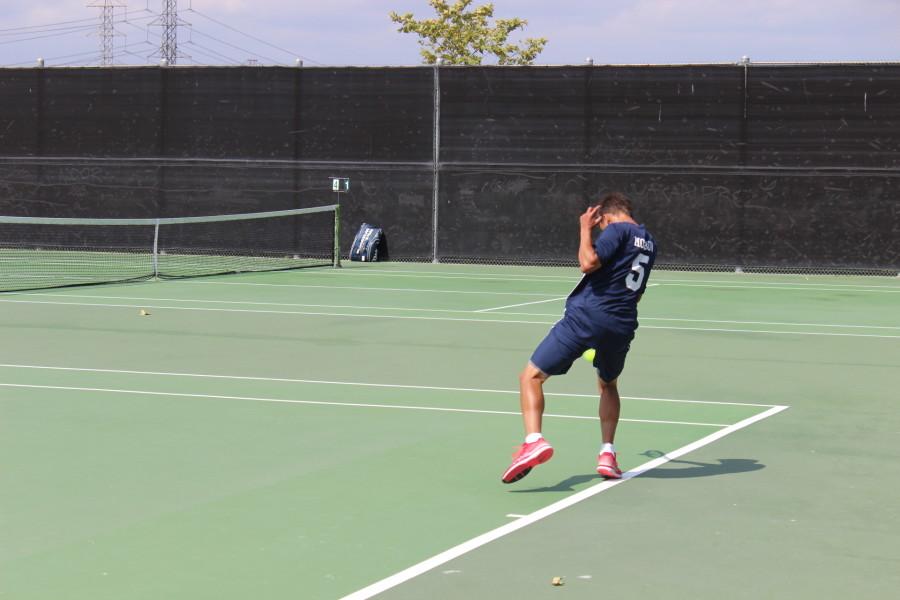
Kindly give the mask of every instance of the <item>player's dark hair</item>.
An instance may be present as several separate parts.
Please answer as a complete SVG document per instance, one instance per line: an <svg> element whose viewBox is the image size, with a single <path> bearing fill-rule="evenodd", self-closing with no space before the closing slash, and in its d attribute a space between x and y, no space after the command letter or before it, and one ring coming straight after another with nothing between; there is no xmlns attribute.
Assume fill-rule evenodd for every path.
<svg viewBox="0 0 900 600"><path fill-rule="evenodd" d="M598 204L599 210L599 214L607 214L620 212L632 217L632 206L631 202L627 196L620 192L612 192L603 196Z"/></svg>

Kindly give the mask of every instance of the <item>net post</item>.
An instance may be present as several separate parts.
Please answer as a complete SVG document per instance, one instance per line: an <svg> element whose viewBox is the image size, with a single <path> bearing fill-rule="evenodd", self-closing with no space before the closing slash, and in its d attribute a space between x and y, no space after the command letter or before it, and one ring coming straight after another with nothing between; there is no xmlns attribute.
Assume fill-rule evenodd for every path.
<svg viewBox="0 0 900 600"><path fill-rule="evenodd" d="M153 242L152 257L153 275L154 279L159 279L158 254L158 249L159 231L160 223L159 219L156 219L154 225L154 237Z"/></svg>
<svg viewBox="0 0 900 600"><path fill-rule="evenodd" d="M334 206L334 227L333 268L341 268L340 255L340 204Z"/></svg>

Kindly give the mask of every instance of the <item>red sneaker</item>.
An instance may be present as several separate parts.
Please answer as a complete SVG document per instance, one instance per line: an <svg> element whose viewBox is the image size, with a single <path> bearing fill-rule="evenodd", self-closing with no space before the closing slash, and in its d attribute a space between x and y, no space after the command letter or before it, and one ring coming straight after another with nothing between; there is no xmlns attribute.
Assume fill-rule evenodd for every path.
<svg viewBox="0 0 900 600"><path fill-rule="evenodd" d="M609 452L604 452L598 455L598 464L596 469L597 473L606 478L611 479L618 479L622 477L622 473L618 466L615 453Z"/></svg>
<svg viewBox="0 0 900 600"><path fill-rule="evenodd" d="M524 443L513 456L513 462L502 475L501 481L507 484L515 482L525 477L530 472L532 468L549 460L552 456L554 451L552 447L545 439L542 438L532 443Z"/></svg>

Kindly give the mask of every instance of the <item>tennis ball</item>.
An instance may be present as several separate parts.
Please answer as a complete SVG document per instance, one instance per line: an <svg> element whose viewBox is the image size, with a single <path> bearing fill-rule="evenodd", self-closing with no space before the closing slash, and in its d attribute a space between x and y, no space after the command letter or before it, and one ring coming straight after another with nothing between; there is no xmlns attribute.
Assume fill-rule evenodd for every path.
<svg viewBox="0 0 900 600"><path fill-rule="evenodd" d="M149 316L150 314L147 310L143 309L141 309L139 314L142 316Z"/></svg>
<svg viewBox="0 0 900 600"><path fill-rule="evenodd" d="M582 358L589 362L593 363L596 353L595 349L591 349L586 350L582 355Z"/></svg>

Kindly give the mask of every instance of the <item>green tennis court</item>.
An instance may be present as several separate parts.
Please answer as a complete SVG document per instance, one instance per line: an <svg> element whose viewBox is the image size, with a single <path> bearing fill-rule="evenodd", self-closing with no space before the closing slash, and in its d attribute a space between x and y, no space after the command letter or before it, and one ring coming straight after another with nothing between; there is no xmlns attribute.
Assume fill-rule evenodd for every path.
<svg viewBox="0 0 900 600"><path fill-rule="evenodd" d="M887 597L900 586L900 414L900 278L655 272L641 307L641 324L621 381L623 420L616 440L621 466L632 474L615 485L593 474L599 438L595 376L583 360L567 376L550 379L544 432L558 450L554 458L517 484L505 486L498 479L522 434L516 375L555 319L578 276L577 269L386 263L0 295L0 540L0 597L21 599L278 598L550 598L760 598Z"/></svg>

